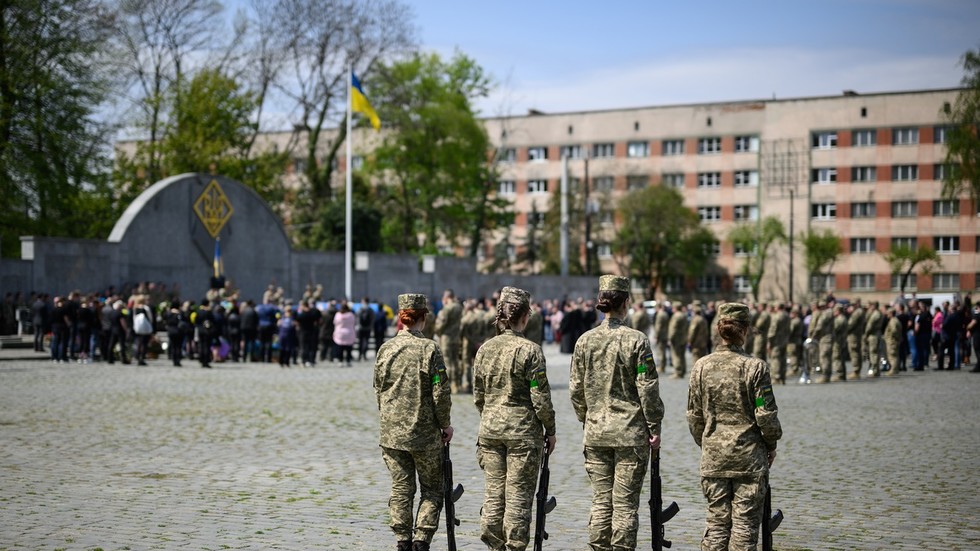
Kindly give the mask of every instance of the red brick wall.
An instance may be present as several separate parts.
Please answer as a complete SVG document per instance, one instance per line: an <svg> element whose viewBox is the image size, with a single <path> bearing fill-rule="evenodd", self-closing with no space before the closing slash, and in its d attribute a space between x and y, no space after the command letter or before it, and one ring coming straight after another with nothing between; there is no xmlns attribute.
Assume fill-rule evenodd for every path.
<svg viewBox="0 0 980 551"><path fill-rule="evenodd" d="M932 200L918 200L918 217L932 216L933 209L932 208Z"/></svg>
<svg viewBox="0 0 980 551"><path fill-rule="evenodd" d="M837 166L837 177L839 183L851 183L851 167L847 166Z"/></svg>
<svg viewBox="0 0 980 551"><path fill-rule="evenodd" d="M930 180L934 179L934 164L920 164L919 167L919 180Z"/></svg>
<svg viewBox="0 0 980 551"><path fill-rule="evenodd" d="M697 185L697 174L693 172L686 172L685 175L685 188L692 189L696 189Z"/></svg>
<svg viewBox="0 0 980 551"><path fill-rule="evenodd" d="M734 136L722 136L721 139L721 153L734 153Z"/></svg>
<svg viewBox="0 0 980 551"><path fill-rule="evenodd" d="M722 205L720 211L722 221L734 221L734 205Z"/></svg>
<svg viewBox="0 0 980 551"><path fill-rule="evenodd" d="M649 147L650 149L649 154L651 157L656 156L662 156L662 140L649 140Z"/></svg>
<svg viewBox="0 0 980 551"><path fill-rule="evenodd" d="M877 130L877 146L887 146L892 144L892 130L889 128L882 128Z"/></svg>
<svg viewBox="0 0 980 551"><path fill-rule="evenodd" d="M837 202L837 219L848 219L851 217L850 208L850 203L846 202Z"/></svg>
<svg viewBox="0 0 980 551"><path fill-rule="evenodd" d="M877 201L876 204L876 218L891 218L891 201Z"/></svg>
<svg viewBox="0 0 980 551"><path fill-rule="evenodd" d="M614 145L615 158L625 158L627 155L627 142L616 142Z"/></svg>
<svg viewBox="0 0 980 551"><path fill-rule="evenodd" d="M515 194L527 194L528 185L527 180L516 180L515 185ZM522 149L521 151L525 151L525 157L526 155L526 150Z"/></svg>
<svg viewBox="0 0 980 551"><path fill-rule="evenodd" d="M834 274L835 280L835 288L839 290L849 289L850 283L849 277L850 273L839 273Z"/></svg>
<svg viewBox="0 0 980 551"><path fill-rule="evenodd" d="M919 127L919 144L929 144L933 143L934 139L934 127L931 126Z"/></svg>
<svg viewBox="0 0 980 551"><path fill-rule="evenodd" d="M849 147L852 145L852 132L849 130L838 131L838 148Z"/></svg>
<svg viewBox="0 0 980 551"><path fill-rule="evenodd" d="M977 242L976 234L968 234L960 236L960 253L971 253L976 252L976 240Z"/></svg>
<svg viewBox="0 0 980 551"><path fill-rule="evenodd" d="M875 246L876 252L883 254L888 252L891 247L891 241L890 237L878 236L876 237Z"/></svg>
<svg viewBox="0 0 980 551"><path fill-rule="evenodd" d="M976 206L967 198L962 198L960 201L960 215L970 217L977 218L975 208L976 210Z"/></svg>
<svg viewBox="0 0 980 551"><path fill-rule="evenodd" d="M730 171L721 171L721 180L720 184L722 188L730 188L734 187L734 172Z"/></svg>
<svg viewBox="0 0 980 551"><path fill-rule="evenodd" d="M517 149L517 162L526 163L528 160L528 148L523 147Z"/></svg>
<svg viewBox="0 0 980 551"><path fill-rule="evenodd" d="M875 290L880 291L888 291L891 287L891 280L890 282L891 274L889 273L874 273L875 286Z"/></svg>
<svg viewBox="0 0 980 551"><path fill-rule="evenodd" d="M685 154L690 155L696 155L698 150L697 146L699 141L695 138L689 138L685 140Z"/></svg>
<svg viewBox="0 0 980 551"><path fill-rule="evenodd" d="M917 276L916 287L920 290L932 290L932 278L931 274L918 273ZM930 314L934 316L934 310L930 310Z"/></svg>

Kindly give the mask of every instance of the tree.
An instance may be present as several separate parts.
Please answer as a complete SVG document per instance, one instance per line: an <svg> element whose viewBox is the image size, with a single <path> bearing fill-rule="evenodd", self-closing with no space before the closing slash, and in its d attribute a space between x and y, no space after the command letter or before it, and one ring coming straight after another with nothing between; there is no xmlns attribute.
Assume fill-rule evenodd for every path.
<svg viewBox="0 0 980 551"><path fill-rule="evenodd" d="M104 67L110 47L107 29L111 16L97 0L10 0L0 4L0 198L0 231L3 254L11 255L19 253L19 235L70 235L78 237L98 237L112 218L110 204L106 199L109 155L105 147L111 128L96 115L108 95L109 79Z"/></svg>
<svg viewBox="0 0 980 551"><path fill-rule="evenodd" d="M474 255L484 232L498 227L512 216L504 210L509 204L495 195L496 175L488 155L491 145L484 126L476 117L472 101L489 93L489 82L482 69L470 58L458 53L450 61L443 61L437 54L417 55L407 60L379 67L372 89L380 116L391 129L367 163L368 171L385 192L382 198L386 215L383 224L388 248L400 252L436 252L441 249L468 245Z"/></svg>
<svg viewBox="0 0 980 551"><path fill-rule="evenodd" d="M839 236L831 230L815 231L811 229L805 233L801 234L800 238L804 249L804 263L808 276L826 276L834 264L843 252L843 248ZM813 289L814 292L821 293L827 289ZM821 277L822 282L826 277Z"/></svg>
<svg viewBox="0 0 980 551"><path fill-rule="evenodd" d="M773 245L787 241L787 235L782 221L774 216L768 216L757 223L747 223L736 226L729 232L728 238L737 248L747 252L746 259L741 272L748 278L752 290L753 300L758 302L761 282L765 274L767 261Z"/></svg>
<svg viewBox="0 0 980 551"><path fill-rule="evenodd" d="M561 274L561 256L560 252L561 234L561 194L560 185L556 185L550 196L548 209L544 212L540 238L540 250L537 256L543 266L539 273L546 274ZM582 192L581 179L569 177L568 204L568 237L569 247L568 270L570 275L583 275L585 271L579 253L579 245L584 239L584 215L585 211L584 196Z"/></svg>
<svg viewBox="0 0 980 551"><path fill-rule="evenodd" d="M965 72L962 82L964 89L959 94L952 108L943 112L950 125L947 136L947 150L945 162L948 169L943 178L943 196L948 199L955 199L963 195L968 196L975 206L980 199L980 50L970 50L963 55L962 62Z"/></svg>
<svg viewBox="0 0 980 551"><path fill-rule="evenodd" d="M697 215L683 204L683 198L678 190L660 185L654 185L629 193L621 198L618 207L621 224L613 240L612 247L614 253L624 259L622 263L630 275L648 290L649 296L653 296L666 278L676 276L692 276L702 273L710 260L710 245L717 241L711 231L701 226Z"/></svg>
<svg viewBox="0 0 980 551"><path fill-rule="evenodd" d="M928 246L912 247L905 245L894 246L883 256L890 267L892 275L900 275L899 286L901 295L904 295L908 280L918 265L920 273L929 274L942 266L941 258L935 250Z"/></svg>

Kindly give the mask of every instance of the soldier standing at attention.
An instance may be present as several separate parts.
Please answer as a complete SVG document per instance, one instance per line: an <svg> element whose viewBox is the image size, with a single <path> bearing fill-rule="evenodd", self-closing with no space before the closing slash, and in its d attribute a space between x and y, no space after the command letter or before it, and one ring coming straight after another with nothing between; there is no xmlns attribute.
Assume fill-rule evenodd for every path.
<svg viewBox="0 0 980 551"><path fill-rule="evenodd" d="M752 355L764 361L767 361L768 342L768 338L771 320L766 303L759 303L757 306L757 316L754 321L754 335Z"/></svg>
<svg viewBox="0 0 980 551"><path fill-rule="evenodd" d="M692 360L692 365L701 357L707 354L709 346L709 340L710 338L708 325L703 315L701 306L698 304L693 307L693 316L689 323L688 340L690 344Z"/></svg>
<svg viewBox="0 0 980 551"><path fill-rule="evenodd" d="M787 347L790 335L790 320L785 310L785 304L774 304L770 316L770 326L767 338L768 352L768 357L772 360L771 365L772 371L771 375L773 380L785 385L787 372Z"/></svg>
<svg viewBox="0 0 980 551"><path fill-rule="evenodd" d="M657 305L657 309L654 318L654 330L656 353L656 365L659 373L665 373L667 362L669 346L669 321L671 316L667 310L671 304L667 301L663 301Z"/></svg>
<svg viewBox="0 0 980 551"><path fill-rule="evenodd" d="M641 302L634 305L632 314L630 314L630 326L639 331L645 336L649 338L651 323L650 318Z"/></svg>
<svg viewBox="0 0 980 551"><path fill-rule="evenodd" d="M462 392L469 392L468 383L464 382L464 376L460 360L461 356L461 322L463 311L462 306L456 301L454 293L450 288L443 293L443 306L436 319L435 326L435 332L439 337L439 343L446 365L450 380L450 388L453 393Z"/></svg>
<svg viewBox="0 0 980 551"><path fill-rule="evenodd" d="M899 374L900 351L903 338L905 338L905 331L900 320L899 314L896 308L893 307L888 310L885 321L884 336L884 346L886 358L891 367L887 374L889 376L895 376Z"/></svg>
<svg viewBox="0 0 980 551"><path fill-rule="evenodd" d="M485 320L482 311L478 310L476 300L469 299L465 302L463 315L461 319L461 360L465 384L472 389L472 366L477 352L483 341Z"/></svg>
<svg viewBox="0 0 980 551"><path fill-rule="evenodd" d="M495 318L497 336L486 341L479 349L474 364L474 401L480 415L477 455L478 462L485 475L485 497L482 509L481 539L491 550L525 550L530 538L529 528L532 514L532 504L542 457L542 443L546 442L545 453L551 453L555 446L556 425L544 355L540 347L523 336L530 312L528 291L512 287L504 287L501 291Z"/></svg>
<svg viewBox="0 0 980 551"><path fill-rule="evenodd" d="M444 362L437 345L421 333L427 311L425 294L403 294L398 296L399 318L404 328L377 351L373 383L380 412L380 442L383 457L392 478L392 488L389 502L390 524L396 538L398 551L427 551L438 524L443 502L443 478L442 445L452 440L453 428L450 424L451 401ZM413 521L413 504L416 491L416 476L420 487L420 500L417 515Z"/></svg>
<svg viewBox="0 0 980 551"><path fill-rule="evenodd" d="M540 306L536 303L532 303L528 323L525 332L525 337L540 346L542 345L544 337L544 321Z"/></svg>
<svg viewBox="0 0 980 551"><path fill-rule="evenodd" d="M811 334L812 338L819 341L819 365L821 369L821 378L813 382L819 383L828 383L831 379L833 354L833 315L830 309L833 303L827 303L826 305L822 304L816 321L816 325Z"/></svg>
<svg viewBox="0 0 980 551"><path fill-rule="evenodd" d="M651 449L659 449L664 406L659 394L659 383L648 336L623 324L623 319L629 314L629 278L604 274L600 279L597 309L607 314L602 324L584 334L576 344L572 360L569 391L577 417L584 424L585 467L594 488L589 526L589 542L592 550L636 549L639 501Z"/></svg>
<svg viewBox="0 0 980 551"><path fill-rule="evenodd" d="M782 435L767 362L748 356L741 346L750 327L748 306L728 302L718 308L718 327L723 343L711 354L701 359L693 366L689 386L687 417L691 434L702 451L700 464L701 486L708 503L706 529L701 544L701 551L754 550L758 541L769 470L776 456L777 442Z"/></svg>
<svg viewBox="0 0 980 551"><path fill-rule="evenodd" d="M864 311L859 300L848 307L847 332L846 336L848 351L852 365L852 377L856 379L860 378L863 363L862 344L865 326L865 320Z"/></svg>
<svg viewBox="0 0 980 551"><path fill-rule="evenodd" d="M801 318L799 305L792 305L789 316L789 334L786 348L787 358L787 362L793 376L800 375L801 372L803 343L803 332L804 326Z"/></svg>
<svg viewBox="0 0 980 551"><path fill-rule="evenodd" d="M864 330L865 346L870 365L870 370L876 378L880 375L880 337L883 327L883 317L877 301L874 301L869 304L869 310Z"/></svg>
<svg viewBox="0 0 980 551"><path fill-rule="evenodd" d="M674 313L671 317L668 328L668 338L671 348L671 354L674 371L670 378L678 379L683 378L686 373L686 346L688 342L688 330L689 322L687 318L685 305L678 303Z"/></svg>
<svg viewBox="0 0 980 551"><path fill-rule="evenodd" d="M846 381L846 365L844 359L847 349L847 319L844 313L844 305L838 304L833 307L833 338L832 351L833 381Z"/></svg>

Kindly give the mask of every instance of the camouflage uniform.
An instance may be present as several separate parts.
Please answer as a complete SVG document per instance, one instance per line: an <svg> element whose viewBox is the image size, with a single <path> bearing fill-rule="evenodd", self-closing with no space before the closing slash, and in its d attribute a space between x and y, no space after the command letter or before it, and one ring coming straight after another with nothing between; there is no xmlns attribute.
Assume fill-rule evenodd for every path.
<svg viewBox="0 0 980 551"><path fill-rule="evenodd" d="M524 550L528 544L533 500L545 436L556 434L555 417L545 365L545 357L540 347L509 328L499 335L485 342L477 353L474 369L474 400L481 417L477 453L478 462L485 475L485 494L481 523L481 539L491 549ZM500 302L527 302L527 292L506 286L502 291Z"/></svg>
<svg viewBox="0 0 980 551"><path fill-rule="evenodd" d="M390 523L397 540L430 542L437 527L443 503L442 441L441 430L450 425L451 401L444 362L436 344L421 333L404 329L378 349L374 375L374 387L380 413L382 455L392 477L392 488L389 503ZM408 304L412 310L424 308L424 295L399 295L399 307ZM416 474L421 488L418 512L413 525L413 504L416 491Z"/></svg>
<svg viewBox="0 0 980 551"><path fill-rule="evenodd" d="M888 316L883 337L886 358L892 368L886 373L890 376L896 376L899 372L898 366L901 344L904 333L901 322L895 313Z"/></svg>
<svg viewBox="0 0 980 551"><path fill-rule="evenodd" d="M752 355L764 361L768 359L767 354L769 329L771 324L771 318L769 314L766 310L766 305L762 304L754 323L755 333L753 342Z"/></svg>
<svg viewBox="0 0 980 551"><path fill-rule="evenodd" d="M460 361L461 355L461 339L460 335L462 314L462 307L455 299L451 299L444 306L436 318L435 331L439 338L439 343L446 365L450 380L450 387L453 392L466 392L470 390L464 380L463 368Z"/></svg>
<svg viewBox="0 0 980 551"><path fill-rule="evenodd" d="M687 417L691 434L702 450L700 469L702 490L708 502L706 528L701 545L702 551L755 550L761 524L768 468L768 452L775 449L782 434L767 363L747 355L741 347L723 344L713 353L699 360L693 367L690 378ZM739 304L724 304L719 309L719 316L748 320L747 307Z"/></svg>
<svg viewBox="0 0 980 551"><path fill-rule="evenodd" d="M852 366L852 378L860 378L863 362L863 356L862 343L865 326L865 317L863 308L857 305L848 317L847 328L847 342L848 350Z"/></svg>
<svg viewBox="0 0 980 551"><path fill-rule="evenodd" d="M802 369L803 331L804 326L798 312L796 315L790 316L789 327L789 335L786 348L787 356L787 361L793 375L799 375Z"/></svg>
<svg viewBox="0 0 980 551"><path fill-rule="evenodd" d="M864 332L866 353L870 363L870 369L876 377L880 375L880 351L879 344L884 322L883 317L876 303L872 303L868 314Z"/></svg>
<svg viewBox="0 0 980 551"><path fill-rule="evenodd" d="M847 320L843 313L843 308L837 305L834 310L833 321L833 337L832 354L833 380L838 381L846 381L846 365L844 360L844 356L847 350Z"/></svg>
<svg viewBox="0 0 980 551"><path fill-rule="evenodd" d="M772 370L771 377L779 383L785 383L787 374L787 348L790 336L790 320L786 312L781 309L771 315L770 325L767 339L770 352L769 356L772 361L770 365Z"/></svg>
<svg viewBox="0 0 980 551"><path fill-rule="evenodd" d="M474 359L479 348L483 341L485 332L484 326L486 322L483 312L468 305L461 321L462 356L461 361L464 374L464 383L468 388L472 388L472 381L473 375L472 371Z"/></svg>
<svg viewBox="0 0 980 551"><path fill-rule="evenodd" d="M699 309L696 309L694 315L689 324L688 337L688 341L690 344L692 360L692 364L707 353L709 342L709 334L707 322Z"/></svg>
<svg viewBox="0 0 980 551"><path fill-rule="evenodd" d="M744 349L747 353L751 354L754 346L754 342L756 335L753 329L758 318L758 312L755 308L749 307L749 330L745 338Z"/></svg>
<svg viewBox="0 0 980 551"><path fill-rule="evenodd" d="M686 372L686 347L687 343L689 322L682 306L679 306L670 319L668 330L668 338L671 348L671 357L674 370L673 376L678 378L684 376Z"/></svg>
<svg viewBox="0 0 980 551"><path fill-rule="evenodd" d="M619 318L608 317L599 326L587 332L578 340L573 353L569 386L569 394L578 419L584 426L585 467L594 490L589 524L589 542L592 550L635 549L640 497L650 453L649 439L660 434L664 408L659 393L659 382L648 337L639 331L626 327ZM626 277L604 276L600 281L600 290L628 290L629 284Z"/></svg>
<svg viewBox="0 0 980 551"><path fill-rule="evenodd" d="M830 309L821 309L816 321L816 325L811 334L812 338L818 341L819 365L821 369L821 378L820 382L829 382L831 377L833 354L833 317Z"/></svg>
<svg viewBox="0 0 980 551"><path fill-rule="evenodd" d="M530 313L528 322L524 332L526 338L541 346L543 342L544 332L543 317L540 311L532 309Z"/></svg>
<svg viewBox="0 0 980 551"><path fill-rule="evenodd" d="M670 316L664 307L657 310L654 319L654 324L655 348L656 352L655 359L658 371L665 374L669 347L669 340L668 336Z"/></svg>
<svg viewBox="0 0 980 551"><path fill-rule="evenodd" d="M651 325L651 321L649 316L641 304L637 306L630 315L629 326L641 332L645 337L649 338Z"/></svg>

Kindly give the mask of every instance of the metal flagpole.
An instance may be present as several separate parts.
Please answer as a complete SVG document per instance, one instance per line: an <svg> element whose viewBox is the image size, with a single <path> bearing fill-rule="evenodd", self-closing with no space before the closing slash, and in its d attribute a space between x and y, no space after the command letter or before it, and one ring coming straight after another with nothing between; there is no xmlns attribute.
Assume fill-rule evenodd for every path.
<svg viewBox="0 0 980 551"><path fill-rule="evenodd" d="M353 79L352 64L348 63L348 86L347 111L346 164L345 241L345 295L348 301L352 300L352 275L351 271L352 261L352 179L351 168L352 146L352 99Z"/></svg>

